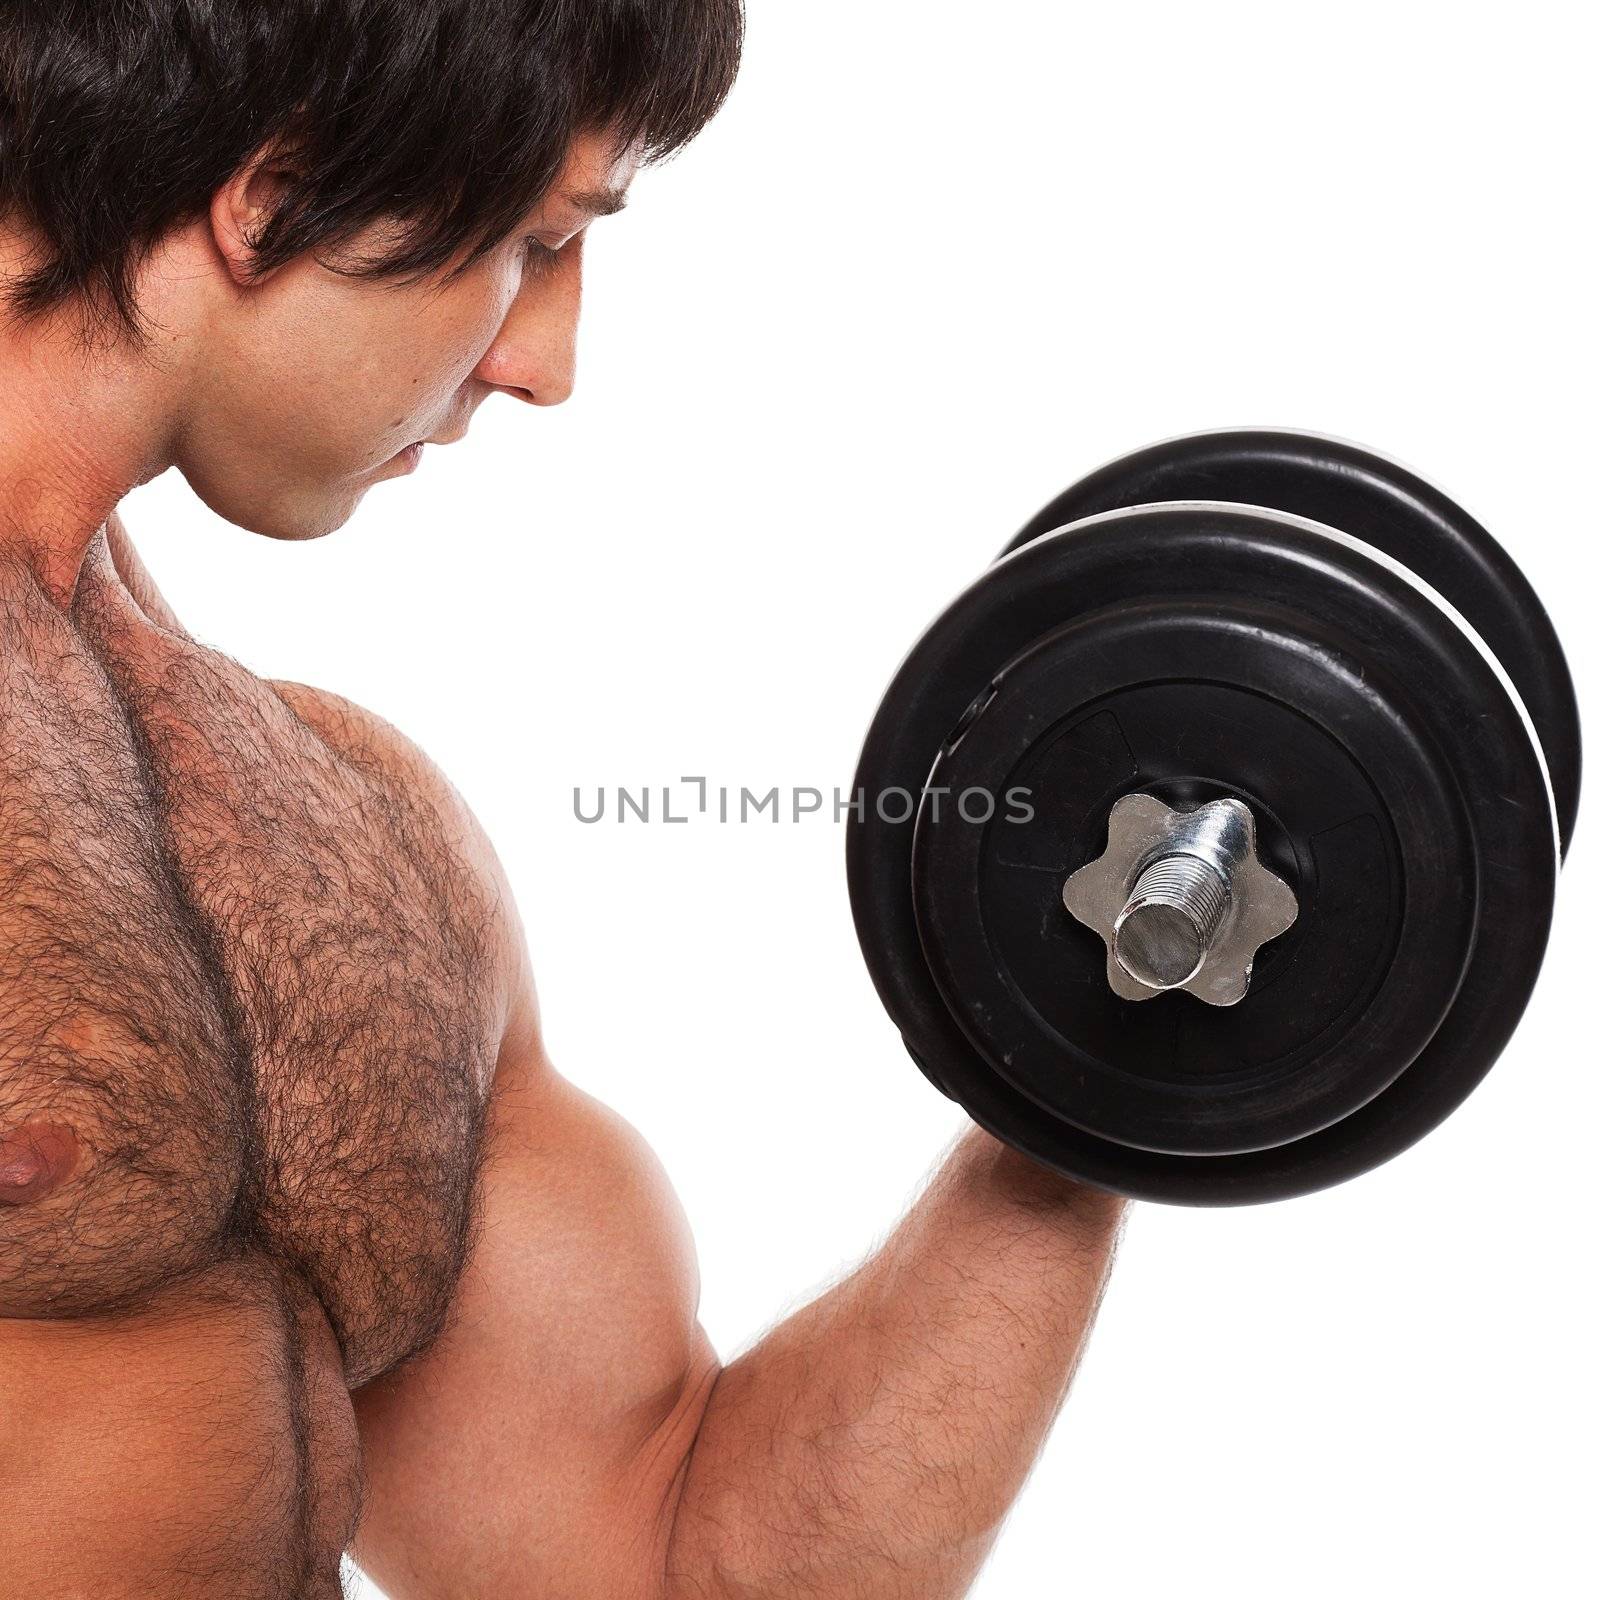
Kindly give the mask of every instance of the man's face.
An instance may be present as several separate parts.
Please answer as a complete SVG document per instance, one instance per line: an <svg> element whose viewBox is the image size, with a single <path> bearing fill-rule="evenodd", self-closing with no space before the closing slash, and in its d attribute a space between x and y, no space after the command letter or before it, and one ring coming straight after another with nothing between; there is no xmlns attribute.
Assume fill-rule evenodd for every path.
<svg viewBox="0 0 1600 1600"><path fill-rule="evenodd" d="M513 235L459 276L403 285L344 276L308 257L291 262L257 285L225 297L206 334L200 381L177 443L176 464L213 511L238 525L278 538L314 538L343 525L372 484L411 470L422 442L450 442L462 436L476 407L496 389L538 406L561 403L573 387L584 231L593 217L615 207L637 167L637 156L598 134L578 138L549 197Z"/></svg>

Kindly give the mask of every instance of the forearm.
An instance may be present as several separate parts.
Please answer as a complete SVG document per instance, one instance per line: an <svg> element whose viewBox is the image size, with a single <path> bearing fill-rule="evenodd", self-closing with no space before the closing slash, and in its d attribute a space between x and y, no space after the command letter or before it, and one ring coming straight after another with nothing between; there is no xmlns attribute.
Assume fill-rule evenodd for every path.
<svg viewBox="0 0 1600 1600"><path fill-rule="evenodd" d="M669 1562L670 1600L720 1600L759 1595L765 1600L940 1600L965 1594L1060 1408L1105 1283L1122 1211L1121 1202L1047 1174L976 1130L961 1141L927 1191L882 1250L853 1276L785 1323L722 1374L711 1394L683 1480Z"/></svg>

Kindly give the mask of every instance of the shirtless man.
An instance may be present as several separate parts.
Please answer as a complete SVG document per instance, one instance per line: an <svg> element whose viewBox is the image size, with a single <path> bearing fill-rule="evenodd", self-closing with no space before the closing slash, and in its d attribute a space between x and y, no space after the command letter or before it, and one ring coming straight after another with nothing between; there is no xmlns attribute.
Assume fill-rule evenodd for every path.
<svg viewBox="0 0 1600 1600"><path fill-rule="evenodd" d="M974 1130L877 1257L724 1370L696 1324L696 1272L679 1213L652 1158L628 1127L561 1078L545 1056L523 937L496 857L454 790L398 731L337 695L259 677L187 634L145 574L114 509L129 489L173 465L221 517L289 541L337 529L372 483L405 470L418 441L454 441L489 394L555 405L570 391L584 233L645 163L688 142L724 98L739 51L734 0L9 0L0 23L0 361L0 1591L30 1600L328 1600L348 1548L396 1600L936 1600L966 1592L1061 1403L1108 1269L1120 1203L1043 1173Z"/></svg>

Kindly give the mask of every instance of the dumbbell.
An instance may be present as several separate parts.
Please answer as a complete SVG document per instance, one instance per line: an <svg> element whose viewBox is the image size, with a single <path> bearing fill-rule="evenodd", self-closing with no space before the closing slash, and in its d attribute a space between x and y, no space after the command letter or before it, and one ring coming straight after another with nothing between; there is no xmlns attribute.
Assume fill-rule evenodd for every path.
<svg viewBox="0 0 1600 1600"><path fill-rule="evenodd" d="M922 1073L999 1138L1060 1173L1134 1198L1207 1205L1259 1202L1311 1192L1379 1165L1437 1126L1481 1081L1510 1037L1533 989L1548 937L1555 885L1577 811L1582 754L1573 684L1552 625L1528 581L1482 525L1413 472L1352 444L1291 431L1225 431L1180 438L1115 460L1058 496L927 630L894 677L863 744L847 841L849 889L861 947L878 992Z"/></svg>

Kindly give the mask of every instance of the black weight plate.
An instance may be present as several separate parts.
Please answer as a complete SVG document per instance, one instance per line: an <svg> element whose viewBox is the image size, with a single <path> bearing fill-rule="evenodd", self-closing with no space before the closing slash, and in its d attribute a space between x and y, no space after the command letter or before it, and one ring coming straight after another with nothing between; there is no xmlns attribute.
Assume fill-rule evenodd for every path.
<svg viewBox="0 0 1600 1600"><path fill-rule="evenodd" d="M1556 831L1532 733L1492 665L1446 614L1399 574L1309 523L1228 506L1154 507L1098 519L1020 548L953 604L911 651L869 731L857 778L866 811L849 828L849 875L857 928L872 977L909 1050L935 1081L988 1129L1056 1170L1134 1196L1192 1203L1240 1203L1309 1192L1386 1160L1441 1120L1488 1070L1514 1026L1535 980L1546 936L1557 862ZM996 734L1066 738L1108 697L1145 687L1045 671L1063 635L1110 621L1136 630L1139 611L1303 640L1313 683L1343 656L1347 691L1360 700L1369 681L1378 707L1362 737L1344 737L1337 693L1303 708L1292 703L1301 686L1292 674L1256 681L1254 691L1321 728L1381 799L1398 875L1392 870L1368 912L1381 926L1364 947L1383 950L1392 920L1444 885L1473 900L1476 920L1458 991L1408 1065L1439 1004L1440 974L1460 954L1463 917L1446 892L1439 915L1449 924L1442 939L1405 937L1429 1000L1390 1008L1397 1024L1369 1040L1369 1054L1340 1057L1337 1047L1349 1018L1359 1021L1399 958L1384 956L1382 977L1347 971L1323 985L1323 963L1288 957L1260 996L1278 1008L1279 1044L1261 1061L1238 1064L1253 1094L1292 1084L1296 1063L1309 1067L1307 1104L1320 1102L1308 1118L1293 1095L1270 1105L1257 1133L1227 1125L1223 1037L1207 1040L1197 1029L1242 1027L1250 999L1234 1011L1208 1008L1181 994L1147 1003L1154 1014L1190 1008L1181 1026L1201 1043L1190 1053L1194 1072L1211 1072L1222 1111L1187 1123L1171 1116L1165 1137L1155 1143L1213 1147L1253 1143L1270 1116L1289 1116L1285 1142L1226 1154L1172 1154L1088 1131L1084 1123L1138 1132L1119 1096L1181 1098L1195 1085L1107 1048L1104 1016L1072 1044L1097 1059L1104 1080L1095 1095L1073 1101L1071 1072L1040 1092L1041 1078L1029 1077L1030 1093L1009 1078L1017 1063L1003 1059L1038 978L1019 979L1027 907L1021 916L992 883L993 907L980 905L1002 948L988 950L990 976L1020 991L998 1037L972 1005L958 1017L928 964L914 896L911 808L879 806L886 794L923 795L942 752L945 763L963 752L957 732L988 740L985 723L997 711ZM1435 799L1444 860L1466 840L1471 862L1432 879L1393 771L1371 754L1388 706L1433 779L1448 778L1449 798ZM1081 801L1076 825L1152 777L1198 794L1229 775L1210 768L1206 749L1223 747L1202 725L1174 766L1169 749L1122 773L1101 773L1099 801ZM1246 797L1265 808L1265 842L1292 863L1304 845L1277 819L1271 745L1262 746ZM1206 669L1207 694L1252 690L1244 669L1228 665L1226 649ZM1047 863L1050 892L1093 848L1075 836ZM1008 668L1020 687L1029 672L1013 666L1038 648L1034 694L1008 701ZM1202 692L1171 661L1150 682L1191 695ZM1073 1032L1072 1007L1048 1019L1058 1034ZM928 933L941 963L943 928L930 920ZM1360 918L1360 906L1346 905L1332 920ZM1317 1131L1296 1135L1292 1123L1319 1122ZM1296 1037L1297 1004L1310 1018ZM1138 722L1128 704L1118 726Z"/></svg>
<svg viewBox="0 0 1600 1600"><path fill-rule="evenodd" d="M1533 588L1499 543L1468 513L1416 474L1363 448L1340 441L1287 430L1234 430L1203 433L1168 441L1116 459L1080 481L1046 506L1007 547L1008 552L1066 524L1099 513L1147 503L1200 500L1258 505L1306 517L1343 531L1394 557L1453 604L1486 642L1513 681L1538 731L1550 775L1564 854L1574 830L1581 780L1581 734L1573 682L1556 633Z"/></svg>
<svg viewBox="0 0 1600 1600"><path fill-rule="evenodd" d="M995 695L931 772L928 795L948 786L958 806L923 804L914 841L913 890L923 949L949 1009L999 1075L1057 1117L1119 1143L1192 1156L1235 1153L1287 1144L1352 1113L1393 1081L1425 1046L1452 1002L1473 937L1476 871L1468 821L1435 745L1407 717L1400 692L1357 664L1337 629L1247 597L1210 597L1201 611L1187 602L1103 610L1049 637L1002 673ZM1181 994L1142 1004L1119 999L1105 981L1105 944L1064 910L1060 889L1069 872L1104 848L1107 812L1125 792L1224 783L1289 834L1298 860L1285 874L1302 906L1283 950L1268 950L1245 1003L1220 1009ZM1004 811L987 829L969 825L958 808L961 795L1027 792L1031 817ZM1168 535L1138 526L1118 533L1121 558L1142 563ZM1120 775L1083 756L1088 742L1120 745L1134 771Z"/></svg>

